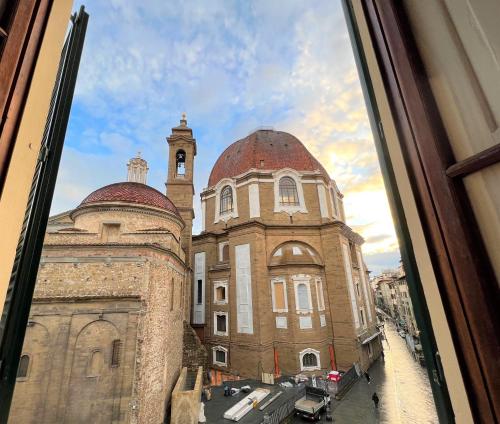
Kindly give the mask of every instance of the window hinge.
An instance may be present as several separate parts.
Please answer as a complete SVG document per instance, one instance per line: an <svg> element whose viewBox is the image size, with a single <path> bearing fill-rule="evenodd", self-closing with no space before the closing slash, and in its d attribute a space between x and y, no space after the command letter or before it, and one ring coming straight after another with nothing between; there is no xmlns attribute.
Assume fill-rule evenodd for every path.
<svg viewBox="0 0 500 424"><path fill-rule="evenodd" d="M47 159L49 154L49 150L46 145L42 145L40 149L38 160L40 162L46 162Z"/></svg>
<svg viewBox="0 0 500 424"><path fill-rule="evenodd" d="M378 124L378 128L379 136L382 138L380 139L385 139L383 127L381 120L380 122L379 120Z"/></svg>

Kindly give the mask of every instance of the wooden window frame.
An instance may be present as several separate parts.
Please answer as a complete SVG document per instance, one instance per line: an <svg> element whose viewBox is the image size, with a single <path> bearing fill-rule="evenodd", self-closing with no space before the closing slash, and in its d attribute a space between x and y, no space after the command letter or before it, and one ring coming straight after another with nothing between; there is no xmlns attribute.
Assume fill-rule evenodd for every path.
<svg viewBox="0 0 500 424"><path fill-rule="evenodd" d="M500 161L500 147L495 146L462 161L456 162L438 109L405 12L404 3L393 0L362 0L361 3L396 128L407 171L409 176L432 263L465 385L474 419L478 422L496 422L500 416L500 387L497 382L500 374L500 346L498 342L499 316L497 312L498 284L481 237L461 177ZM381 142L385 143L382 123L371 121ZM347 16L352 8L351 1L344 0ZM400 198L393 180L391 190ZM435 353L435 361L439 370L439 352ZM402 261L407 263L415 260L410 257Z"/></svg>
<svg viewBox="0 0 500 424"><path fill-rule="evenodd" d="M9 34L4 38L5 42L3 49L0 53L0 197L1 197L23 110L27 97L28 91L45 30L53 0L20 0L11 18Z"/></svg>

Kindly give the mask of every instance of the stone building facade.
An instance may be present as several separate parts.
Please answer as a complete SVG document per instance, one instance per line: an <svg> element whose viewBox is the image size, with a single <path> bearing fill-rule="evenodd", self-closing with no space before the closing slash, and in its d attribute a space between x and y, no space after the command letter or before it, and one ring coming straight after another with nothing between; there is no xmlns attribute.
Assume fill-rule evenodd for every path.
<svg viewBox="0 0 500 424"><path fill-rule="evenodd" d="M346 225L341 194L335 183L321 165L293 135L270 130L260 130L230 145L220 156L212 170L207 187L201 194L203 230L201 234L193 237L193 275L192 324L207 348L212 369L220 372L247 377L260 378L263 372L278 375L291 375L303 372L320 372L330 369L347 370L356 362L365 370L379 354L381 347L376 326L376 316L366 268L362 258L361 247L363 239Z"/></svg>
<svg viewBox="0 0 500 424"><path fill-rule="evenodd" d="M183 339L189 340L192 331L185 332L186 322L189 318L190 290L190 273L186 234L191 232L188 196L184 193L174 192L171 199L146 184L147 162L137 156L128 163L128 181L100 188L85 198L77 208L50 218L45 240L11 411L10 423L162 423L169 407L171 394L183 365ZM182 212L175 206L174 201L182 205Z"/></svg>

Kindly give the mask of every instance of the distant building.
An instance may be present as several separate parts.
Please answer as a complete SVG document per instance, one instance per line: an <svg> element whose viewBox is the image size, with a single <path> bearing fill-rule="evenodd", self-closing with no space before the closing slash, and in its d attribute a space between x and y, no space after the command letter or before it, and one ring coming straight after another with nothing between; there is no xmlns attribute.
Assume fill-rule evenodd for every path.
<svg viewBox="0 0 500 424"><path fill-rule="evenodd" d="M393 319L399 330L403 330L405 334L406 343L412 354L417 359L422 359L422 351L419 336L420 333L416 322L413 307L410 296L404 268L401 262L398 270L387 270L376 276L371 281L372 287L374 288L377 307L389 315Z"/></svg>

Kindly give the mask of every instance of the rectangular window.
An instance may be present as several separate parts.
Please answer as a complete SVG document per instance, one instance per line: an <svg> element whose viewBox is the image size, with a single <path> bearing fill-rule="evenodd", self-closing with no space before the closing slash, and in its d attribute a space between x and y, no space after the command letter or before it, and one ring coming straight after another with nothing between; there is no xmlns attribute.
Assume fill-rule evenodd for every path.
<svg viewBox="0 0 500 424"><path fill-rule="evenodd" d="M218 332L226 332L226 316L220 315L218 315L217 318L217 328Z"/></svg>
<svg viewBox="0 0 500 424"><path fill-rule="evenodd" d="M202 304L202 297L203 284L201 279L200 279L198 280L197 281L197 304Z"/></svg>
<svg viewBox="0 0 500 424"><path fill-rule="evenodd" d="M228 313L226 312L214 312L214 334L216 335L223 336L227 336L228 334Z"/></svg>
<svg viewBox="0 0 500 424"><path fill-rule="evenodd" d="M227 366L227 359L228 350L225 348L221 346L217 346L212 348L213 354L213 363L216 365L223 366Z"/></svg>
<svg viewBox="0 0 500 424"><path fill-rule="evenodd" d="M227 304L228 302L228 282L226 281L214 281L214 304Z"/></svg>
<svg viewBox="0 0 500 424"><path fill-rule="evenodd" d="M215 357L217 362L222 363L226 363L226 352L225 352L221 350L217 350L216 352L216 356Z"/></svg>
<svg viewBox="0 0 500 424"><path fill-rule="evenodd" d="M360 313L361 321L362 326L366 326L365 320L364 311L363 309L360 309Z"/></svg>
<svg viewBox="0 0 500 424"><path fill-rule="evenodd" d="M112 341L112 345L111 366L114 367L118 367L120 364L120 355L122 343L121 340L117 340Z"/></svg>

